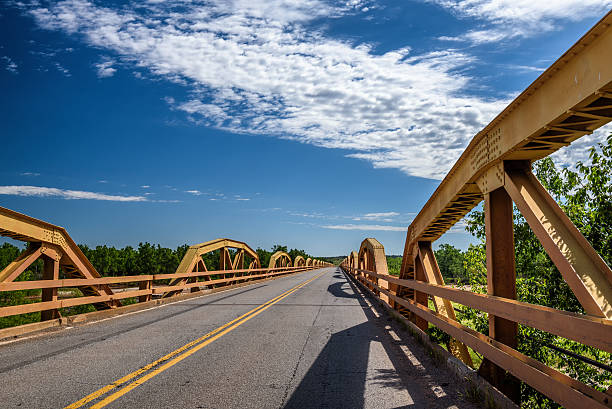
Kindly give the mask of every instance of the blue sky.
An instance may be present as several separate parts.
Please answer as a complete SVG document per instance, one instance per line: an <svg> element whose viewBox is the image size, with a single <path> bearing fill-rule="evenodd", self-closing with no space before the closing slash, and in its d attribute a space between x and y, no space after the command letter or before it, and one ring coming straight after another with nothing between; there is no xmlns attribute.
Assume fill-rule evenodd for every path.
<svg viewBox="0 0 612 409"><path fill-rule="evenodd" d="M0 109L1 132L0 205L65 227L77 242L89 244L136 245L143 240L171 247L228 236L266 249L279 242L320 256L346 254L367 237L378 237L389 254L401 254L407 226L474 135L612 7L610 0L570 0L546 2L519 0L342 1L309 0L163 1L133 2L72 0L56 2L2 2L0 10ZM603 130L554 155L562 167L585 156L586 149L608 132ZM459 224L439 241L465 248L472 239Z"/></svg>

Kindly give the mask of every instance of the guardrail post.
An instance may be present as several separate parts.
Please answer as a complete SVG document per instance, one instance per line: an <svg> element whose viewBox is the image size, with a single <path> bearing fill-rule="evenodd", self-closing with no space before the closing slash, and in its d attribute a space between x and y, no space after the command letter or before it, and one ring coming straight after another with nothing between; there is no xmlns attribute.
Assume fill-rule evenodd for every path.
<svg viewBox="0 0 612 409"><path fill-rule="evenodd" d="M427 282L426 276L421 263L420 259L415 261L414 265L415 271L415 280ZM428 294L418 291L414 291L414 298L415 302L428 308ZM414 314L414 322L421 330L426 331L428 330L428 321L415 314ZM413 254L417 254L418 259L418 250Z"/></svg>
<svg viewBox="0 0 612 409"><path fill-rule="evenodd" d="M43 280L59 280L59 257L57 254L54 258L48 255L43 255L43 274L42 276ZM41 302L54 301L58 299L58 288L42 288ZM59 311L56 309L41 311L41 321L52 320L60 317Z"/></svg>
<svg viewBox="0 0 612 409"><path fill-rule="evenodd" d="M485 219L486 241L487 279L488 294L516 300L516 281L513 226L513 201L503 187L485 194ZM511 399L515 402L520 403L520 382L502 368L485 359L479 369L479 373ZM518 323L489 314L489 336L494 339L516 349L518 345L517 335L518 331Z"/></svg>
<svg viewBox="0 0 612 409"><path fill-rule="evenodd" d="M148 290L152 289L152 280L148 280L146 281L141 281L139 284L139 290ZM146 302L151 300L152 298L152 294L147 294L138 297L138 301L141 302Z"/></svg>

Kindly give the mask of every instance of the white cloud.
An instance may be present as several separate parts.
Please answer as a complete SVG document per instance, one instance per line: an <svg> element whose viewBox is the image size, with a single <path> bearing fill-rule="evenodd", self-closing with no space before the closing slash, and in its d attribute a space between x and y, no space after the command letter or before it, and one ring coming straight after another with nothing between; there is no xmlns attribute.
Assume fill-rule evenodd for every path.
<svg viewBox="0 0 612 409"><path fill-rule="evenodd" d="M540 73L544 72L546 68L539 67L533 66L524 65L508 64L504 64L503 68L520 72L531 73L535 72L536 73Z"/></svg>
<svg viewBox="0 0 612 409"><path fill-rule="evenodd" d="M361 216L355 217L352 219L355 221L367 220L372 221L391 222L395 220L393 219L401 214L397 212L380 212L378 213L368 213Z"/></svg>
<svg viewBox="0 0 612 409"><path fill-rule="evenodd" d="M599 143L603 143L610 134L612 134L612 122L595 131L590 135L586 135L572 143L571 145L560 149L550 156L558 167L568 167L571 169L575 169L576 162L580 161L587 162L588 160L590 149Z"/></svg>
<svg viewBox="0 0 612 409"><path fill-rule="evenodd" d="M3 56L0 58L3 62L4 60L5 69L10 72L14 74L18 74L19 73L18 69L18 65L9 57L7 56Z"/></svg>
<svg viewBox="0 0 612 409"><path fill-rule="evenodd" d="M142 202L148 200L143 196L131 196L109 195L101 193L83 191L59 189L57 188L32 186L0 186L0 195L28 196L29 197L59 197L65 199L84 199L108 201L131 202Z"/></svg>
<svg viewBox="0 0 612 409"><path fill-rule="evenodd" d="M192 189L194 190L188 190L184 192L189 193L196 196L199 196L203 194L204 193L198 190Z"/></svg>
<svg viewBox="0 0 612 409"><path fill-rule="evenodd" d="M368 44L355 45L349 42L325 37L322 33L304 28L303 24L322 16L340 16L345 12L360 13L365 3L359 2L336 8L321 0L226 1L216 0L204 3L181 3L181 12L170 2L141 5L136 9L127 7L117 10L99 6L84 0L69 0L56 3L47 8L37 8L31 11L41 27L79 34L90 45L116 53L123 62L186 86L192 91L189 100L172 102L173 106L186 112L198 123L236 132L273 135L323 147L349 150L348 156L369 161L376 167L397 168L411 175L439 179L447 172L473 135L506 105L507 101L491 100L468 96L470 78L457 71L473 60L469 55L451 50L412 55L408 46L377 55Z"/></svg>
<svg viewBox="0 0 612 409"><path fill-rule="evenodd" d="M335 217L331 216L318 212L296 211L287 210L286 212L291 216L307 218L317 218L322 219L329 218L333 218Z"/></svg>
<svg viewBox="0 0 612 409"><path fill-rule="evenodd" d="M555 0L551 1L525 0L428 0L447 9L462 18L473 18L484 22L489 25L483 29L471 30L464 34L454 37L442 36L440 40L463 41L468 41L475 44L490 43L513 38L527 38L545 32L556 30L561 23L579 21L587 17L602 16L612 7L612 0Z"/></svg>
<svg viewBox="0 0 612 409"><path fill-rule="evenodd" d="M467 223L464 217L455 223L447 232L448 233L459 233L464 234L468 233L466 229L467 225Z"/></svg>
<svg viewBox="0 0 612 409"><path fill-rule="evenodd" d="M63 75L67 77L71 77L72 75L69 70L59 63L58 62L54 62L54 65L58 71L62 73Z"/></svg>
<svg viewBox="0 0 612 409"><path fill-rule="evenodd" d="M112 77L115 73L117 71L116 69L112 67L115 62L112 60L106 59L100 63L94 64L97 70L97 75L99 78L103 78Z"/></svg>
<svg viewBox="0 0 612 409"><path fill-rule="evenodd" d="M344 2L342 6L333 6L323 0L249 0L193 2L152 2L113 9L84 0L65 0L46 7L36 7L30 11L42 27L78 35L91 46L114 53L121 63L183 85L190 91L190 97L183 101L165 98L172 108L182 110L197 123L235 132L272 135L322 147L348 150L347 156L368 161L376 168L396 168L410 175L438 179L445 175L473 136L508 104L509 99L488 99L468 94L473 88L472 79L460 70L475 61L469 54L452 49L420 54L411 53L409 44L381 55L373 52L371 45L335 39L304 25L319 17L339 17L346 13L360 13L371 4L361 1ZM461 17L482 20L484 27L465 34L465 39L474 42L496 41L553 29L559 20L572 21L602 12L612 1L574 0L543 2L528 0L431 0ZM539 70L535 67L523 66L514 69Z"/></svg>
<svg viewBox="0 0 612 409"><path fill-rule="evenodd" d="M391 211L392 212L390 212L368 213L363 216L365 218L373 218L390 217L399 216L400 213Z"/></svg>
<svg viewBox="0 0 612 409"><path fill-rule="evenodd" d="M20 173L20 176L24 176L33 177L39 176L42 174L35 172L24 172Z"/></svg>
<svg viewBox="0 0 612 409"><path fill-rule="evenodd" d="M319 226L326 229L343 230L351 230L374 231L406 231L408 226L400 226L378 225L372 225L350 224L342 224L340 225L325 225Z"/></svg>
<svg viewBox="0 0 612 409"><path fill-rule="evenodd" d="M141 188L146 189L150 188L152 186L148 185L142 185Z"/></svg>

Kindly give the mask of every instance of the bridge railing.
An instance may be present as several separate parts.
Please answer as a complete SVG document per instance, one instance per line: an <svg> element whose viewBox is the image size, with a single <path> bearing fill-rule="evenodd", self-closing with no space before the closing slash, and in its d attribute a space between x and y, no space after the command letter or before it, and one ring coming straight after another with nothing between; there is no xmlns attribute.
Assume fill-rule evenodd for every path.
<svg viewBox="0 0 612 409"><path fill-rule="evenodd" d="M438 297L528 326L542 330L611 353L612 321L605 319L558 310L551 308L483 294L479 294L451 287L412 280L406 280L344 265L343 270L352 275L376 296L387 298L387 303L402 307L423 320L434 325L454 338L450 341L460 342L482 355L498 366L507 369L510 373L551 398L569 408L587 407L592 408L608 408L612 396L584 384L490 337L480 333L412 299L400 297L387 289L384 285L409 288L431 297Z"/></svg>
<svg viewBox="0 0 612 409"><path fill-rule="evenodd" d="M612 271L532 173L531 162L545 157L612 120L612 15L611 11L478 134L474 138L408 228L399 277L389 277L383 246L374 239L365 239L358 253L353 250L340 266L378 297L424 331L432 324L450 335L448 350L468 365L473 366L468 347L485 357L478 369L481 375L516 402L520 400L520 380L564 406L572 408L612 408L612 386L604 393L518 351L518 324L526 325L612 354ZM513 205L520 212L584 310L584 315L517 301L513 214ZM486 248L487 294L478 294L445 285L431 245L484 199ZM457 322L452 301L488 314L489 334L483 334Z"/></svg>
<svg viewBox="0 0 612 409"><path fill-rule="evenodd" d="M197 292L204 289L211 289L226 285L232 285L255 280L259 280L313 269L318 267L292 267L228 270L221 270L193 273L141 275L114 277L105 277L90 279L66 279L21 281L0 283L0 293L25 290L74 289L84 286L98 288L102 286L108 286L115 291L111 294L91 296L75 296L49 301L36 302L11 306L0 307L0 317L4 317L35 312L55 311L59 309L83 305L105 303L133 298L140 302L150 301L154 295L162 296L172 293L181 293L185 291ZM187 278L198 279L198 281L176 285L170 285L162 283L176 278ZM114 284L131 285L139 288L120 291Z"/></svg>
<svg viewBox="0 0 612 409"><path fill-rule="evenodd" d="M0 307L0 318L40 312L40 321L46 321L61 318L62 309L90 304L98 310L119 308L124 304L150 301L155 296L169 298L187 291L194 293L202 290L235 285L323 267L331 265L318 259L309 259L307 264L303 258L296 257L296 265L292 265L291 257L282 251L272 255L268 268L262 268L258 254L245 243L227 238L217 239L189 247L175 273L108 277L102 277L64 229L46 222L0 207L0 236L5 236L28 243L28 247L13 261L0 272L0 299L16 301L14 305ZM42 280L15 281L39 259L43 261ZM219 270L209 270L205 260L205 255L219 257ZM11 291L36 290L37 295L22 297L11 297ZM248 268L243 268L248 260Z"/></svg>

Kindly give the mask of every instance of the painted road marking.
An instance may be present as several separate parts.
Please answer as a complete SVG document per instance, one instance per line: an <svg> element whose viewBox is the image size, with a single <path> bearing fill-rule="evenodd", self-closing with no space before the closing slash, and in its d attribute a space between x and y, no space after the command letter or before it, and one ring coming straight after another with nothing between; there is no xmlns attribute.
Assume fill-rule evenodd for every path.
<svg viewBox="0 0 612 409"><path fill-rule="evenodd" d="M278 302L292 294L304 286L318 278L325 273L320 273L314 277L288 290L276 297L258 306L244 314L214 330L147 365L88 395L80 400L66 407L65 409L74 409L79 408L92 401L106 394L114 389L123 388L116 392L91 407L92 409L104 407L118 398L201 349L212 342L233 330ZM148 373L135 381L123 387L121 386L131 380L146 373ZM160 365L168 360L168 362L161 366Z"/></svg>

